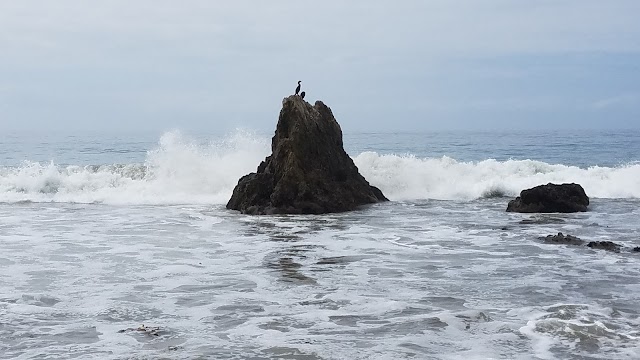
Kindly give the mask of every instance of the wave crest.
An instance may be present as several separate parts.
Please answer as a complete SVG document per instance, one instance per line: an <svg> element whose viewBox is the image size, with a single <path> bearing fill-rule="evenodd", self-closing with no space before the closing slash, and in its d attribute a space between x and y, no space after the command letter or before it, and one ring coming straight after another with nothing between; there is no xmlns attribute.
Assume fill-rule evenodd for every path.
<svg viewBox="0 0 640 360"><path fill-rule="evenodd" d="M460 162L446 156L439 158L417 158L412 155L380 155L374 152L365 152L355 157L354 161L365 178L372 184L380 188L388 198L398 200L435 199L448 200L469 200L479 198L509 196L517 196L521 190L548 183L578 183L582 185L589 196L599 198L640 198L640 164L630 164L614 168L593 166L587 169L559 164L554 165L538 161L528 160L514 160L500 161L489 159L477 162Z"/></svg>
<svg viewBox="0 0 640 360"><path fill-rule="evenodd" d="M237 132L219 141L202 144L183 136L178 132L170 132L162 135L156 148L148 152L144 163L76 166L61 166L54 163L25 162L18 167L0 167L0 202L59 202L129 204L181 204L188 203L223 204L227 202L239 178L254 170L269 152L269 140L247 132ZM599 198L640 198L640 163L616 167L593 167L585 168L527 160L499 161L492 159L475 162L462 162L446 156L439 158L419 158L412 155L383 155L373 152L363 152L353 158L362 175L372 184L380 188L390 200L415 200L426 199L459 200L517 196L521 190L545 183L580 183L589 196Z"/></svg>
<svg viewBox="0 0 640 360"><path fill-rule="evenodd" d="M268 147L266 140L247 132L238 132L218 142L213 142L203 145L183 136L178 132L168 132L159 139L158 147L148 152L145 163L77 166L60 166L53 163L24 162L18 167L0 167L0 202L61 202L127 204L162 204L207 203L221 204L226 202L239 178L249 172L253 171L264 157Z"/></svg>

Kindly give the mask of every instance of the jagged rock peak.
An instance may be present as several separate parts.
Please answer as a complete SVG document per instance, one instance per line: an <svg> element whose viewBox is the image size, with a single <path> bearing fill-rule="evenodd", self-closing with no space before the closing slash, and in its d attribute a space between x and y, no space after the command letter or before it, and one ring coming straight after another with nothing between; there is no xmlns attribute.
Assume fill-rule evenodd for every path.
<svg viewBox="0 0 640 360"><path fill-rule="evenodd" d="M257 172L246 175L239 180L226 207L250 214L318 214L354 210L359 206L387 200L380 190L372 186L360 175L356 166L344 150L341 129L330 108L319 100L313 106L295 94L284 99L272 144L272 153L258 167Z"/></svg>

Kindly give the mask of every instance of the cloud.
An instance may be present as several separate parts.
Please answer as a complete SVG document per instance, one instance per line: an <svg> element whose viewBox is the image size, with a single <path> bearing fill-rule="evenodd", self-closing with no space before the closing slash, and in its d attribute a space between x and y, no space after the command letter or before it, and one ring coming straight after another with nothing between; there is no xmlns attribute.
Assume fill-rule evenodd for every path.
<svg viewBox="0 0 640 360"><path fill-rule="evenodd" d="M592 108L596 110L604 110L625 107L640 107L640 93L630 93L601 99L596 101L592 103Z"/></svg>
<svg viewBox="0 0 640 360"><path fill-rule="evenodd" d="M285 95L292 91L296 81L302 79L310 99L320 98L341 109L347 117L358 117L364 106L373 109L362 122L386 124L390 116L406 118L437 117L444 113L460 113L460 117L476 122L479 111L497 120L502 110L526 112L562 110L564 104L587 103L603 94L633 93L640 78L627 70L628 85L608 79L618 78L608 59L625 54L638 61L640 30L640 1L562 0L517 1L509 0L408 0L393 2L386 0L325 1L316 3L294 0L254 1L165 0L109 1L58 0L54 2L24 0L3 2L0 11L0 78L15 92L0 92L3 110L24 127L46 115L72 125L87 123L81 116L109 116L110 109L118 109L123 125L154 124L153 113L183 113L180 125L197 118L206 127L216 123L200 119L234 115L238 122L257 122L256 115L270 116ZM573 58L601 54L602 59L589 60L579 75ZM616 101L607 98L593 104L593 108L612 108Z"/></svg>
<svg viewBox="0 0 640 360"><path fill-rule="evenodd" d="M105 43L89 44L91 38L120 42L137 42L141 45L173 46L206 53L220 49L240 52L275 49L298 49L315 52L332 51L348 52L355 47L356 52L372 54L401 50L409 54L472 53L494 54L499 53L565 51L638 51L640 31L635 14L640 13L640 2L629 0L606 2L595 0L571 0L520 2L501 0L476 1L468 0L410 0L394 3L385 0L349 1L328 0L320 4L289 0L262 2L243 0L231 2L216 2L200 0L175 1L139 0L134 2L119 0L104 1L97 4L74 0L61 0L54 2L24 0L17 2L5 2L0 13L0 45L9 43L18 48L46 51L58 47L62 49L73 47L76 41L95 48Z"/></svg>

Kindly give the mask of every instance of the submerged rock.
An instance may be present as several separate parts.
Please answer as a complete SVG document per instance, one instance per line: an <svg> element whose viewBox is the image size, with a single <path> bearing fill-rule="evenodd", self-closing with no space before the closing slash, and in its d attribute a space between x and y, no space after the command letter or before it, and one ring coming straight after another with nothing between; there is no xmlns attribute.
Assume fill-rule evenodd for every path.
<svg viewBox="0 0 640 360"><path fill-rule="evenodd" d="M118 333L124 333L131 332L138 333L150 336L160 336L160 334L162 330L158 327L147 327L144 324L137 328L130 328L119 330Z"/></svg>
<svg viewBox="0 0 640 360"><path fill-rule="evenodd" d="M538 216L532 217L528 219L524 219L519 222L521 224L559 224L567 222L566 221L566 220L561 218L550 216L546 216L542 215L544 216Z"/></svg>
<svg viewBox="0 0 640 360"><path fill-rule="evenodd" d="M552 213L556 212L561 213L582 212L586 211L589 204L589 199L581 185L577 184L555 184L549 183L549 184L537 186L530 189L523 190L517 198L509 202L507 208L506 212L537 213Z"/></svg>
<svg viewBox="0 0 640 360"><path fill-rule="evenodd" d="M564 235L560 232L556 235L550 235L540 238L546 243L560 244L571 245L583 245L587 242L575 236L569 235ZM594 249L598 249L615 252L620 252L624 248L622 245L615 243L611 241L591 241L586 244L587 247ZM636 247L630 250L636 252L640 251L640 247Z"/></svg>
<svg viewBox="0 0 640 360"><path fill-rule="evenodd" d="M240 178L226 207L248 214L317 214L339 212L354 210L359 206L388 200L377 187L371 186L359 172L352 160L344 150L341 129L328 106L318 100L313 107L300 97L293 95L284 99L277 126L272 142L272 153L259 165L256 173L251 173Z"/></svg>
<svg viewBox="0 0 640 360"><path fill-rule="evenodd" d="M613 242L609 241L592 241L587 244L587 246L593 249L599 249L616 252L620 252L620 250L622 246Z"/></svg>
<svg viewBox="0 0 640 360"><path fill-rule="evenodd" d="M577 237L568 234L565 236L560 232L556 235L549 235L544 238L543 238L545 242L550 243L562 244L573 245L581 245L585 243L585 241Z"/></svg>

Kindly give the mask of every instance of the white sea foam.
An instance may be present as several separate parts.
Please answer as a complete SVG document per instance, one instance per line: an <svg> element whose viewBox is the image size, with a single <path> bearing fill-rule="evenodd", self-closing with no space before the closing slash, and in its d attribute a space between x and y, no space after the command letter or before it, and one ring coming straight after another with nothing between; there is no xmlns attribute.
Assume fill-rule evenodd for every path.
<svg viewBox="0 0 640 360"><path fill-rule="evenodd" d="M269 140L244 132L239 132L220 141L202 145L175 132L169 132L162 136L157 147L149 151L145 163L86 166L61 166L53 163L24 162L20 167L0 167L0 202L63 202L125 204L159 204L204 203L223 204L228 200L236 183L241 176L253 171L269 152ZM585 168L527 160L496 161L492 159L476 162L462 162L446 156L439 158L419 158L412 155L381 155L374 152L364 152L354 157L354 161L362 174L371 184L377 186L392 200L440 199L445 200L470 200L485 197L515 196L523 189L550 182L557 183L575 182L581 184L591 198L640 198L640 164L630 164L618 167L596 167Z"/></svg>
<svg viewBox="0 0 640 360"><path fill-rule="evenodd" d="M599 167L582 168L558 164L554 165L538 161L528 160L516 160L500 161L489 159L478 162L461 162L445 156L441 158L420 158L410 155L382 155L372 152L364 152L355 157L355 162L363 176L372 184L379 187L387 197L397 200L430 199L453 200L469 200L484 197L507 196L516 196L521 190L545 183L578 183L582 185L589 196L599 198L640 198L640 164L631 164L615 168Z"/></svg>
<svg viewBox="0 0 640 360"><path fill-rule="evenodd" d="M532 347L537 357L541 359L553 359L557 358L551 350L560 346L570 349L575 355L585 351L585 356L589 355L588 349L595 347L618 352L621 358L636 358L638 349L635 344L638 338L637 322L621 317L612 316L613 310L592 305L584 304L555 304L542 309L532 309L530 314L524 316L530 318L526 325L520 328L520 332L532 340ZM623 339L629 343L622 345L617 340ZM527 309L519 309L524 312Z"/></svg>
<svg viewBox="0 0 640 360"><path fill-rule="evenodd" d="M148 152L145 163L86 166L60 166L52 163L25 162L19 167L0 167L0 202L30 201L35 202L63 202L125 204L222 203L226 202L239 178L245 174L255 170L260 161L264 159L268 146L266 140L244 132L237 133L220 141L201 146L177 132L163 134L159 142L158 147Z"/></svg>

